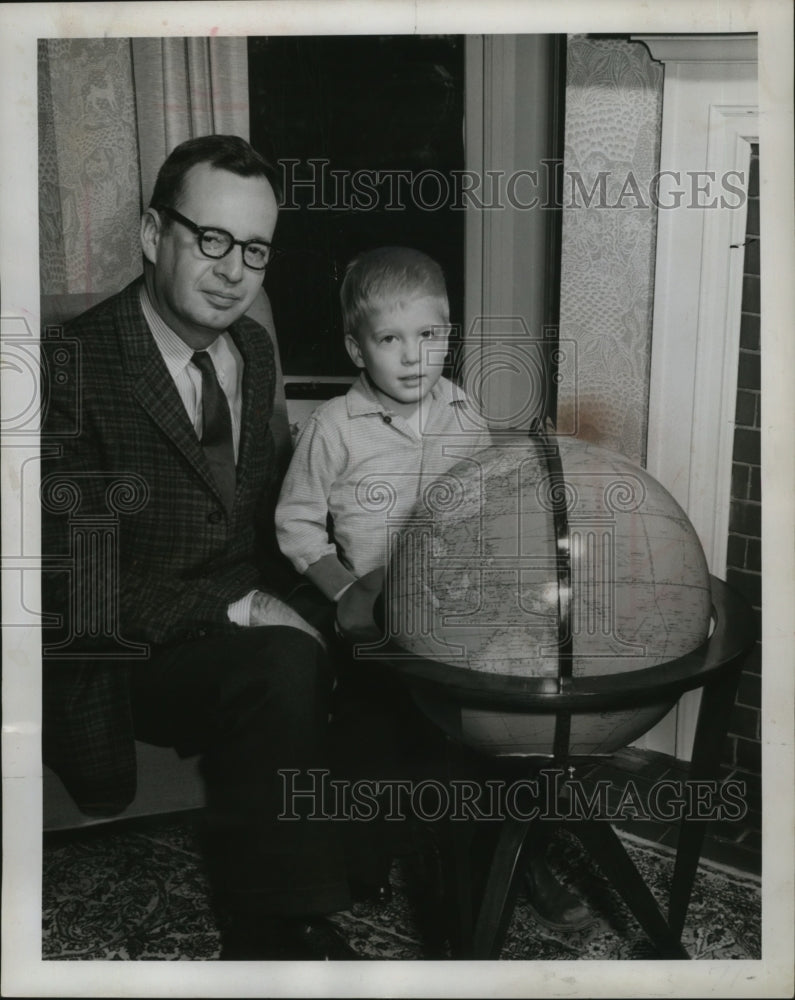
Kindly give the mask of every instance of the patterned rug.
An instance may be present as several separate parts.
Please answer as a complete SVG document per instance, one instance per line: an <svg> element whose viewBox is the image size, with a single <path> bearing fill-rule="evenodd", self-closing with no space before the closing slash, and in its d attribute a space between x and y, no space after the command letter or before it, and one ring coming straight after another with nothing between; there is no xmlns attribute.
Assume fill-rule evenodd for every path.
<svg viewBox="0 0 795 1000"><path fill-rule="evenodd" d="M43 959L210 960L218 957L219 937L212 913L194 818L182 816L91 829L68 837L45 839L43 858ZM557 933L538 924L521 896L500 958L541 960L648 959L656 955L643 931L576 840L564 833L553 842L549 857L560 878L587 900L597 919L591 926L577 933ZM683 942L692 959L760 959L761 893L757 879L701 865L695 881ZM395 892L392 902L384 907L359 904L333 918L355 948L367 958L392 960L428 958L427 939L412 901L418 873L414 857L407 856L397 860L391 876ZM673 865L672 855L654 846L625 838L626 848L658 902L665 902Z"/></svg>

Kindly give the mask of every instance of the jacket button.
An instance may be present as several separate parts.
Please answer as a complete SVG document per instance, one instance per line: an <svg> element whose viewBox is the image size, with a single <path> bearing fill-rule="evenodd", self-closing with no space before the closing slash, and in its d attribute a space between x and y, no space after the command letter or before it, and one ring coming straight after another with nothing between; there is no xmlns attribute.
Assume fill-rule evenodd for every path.
<svg viewBox="0 0 795 1000"><path fill-rule="evenodd" d="M215 525L221 522L223 518L223 513L219 510L214 510L207 515L207 521L211 524Z"/></svg>
<svg viewBox="0 0 795 1000"><path fill-rule="evenodd" d="M388 415L384 415L383 419L386 424L391 424L392 420L391 416L387 414Z"/></svg>

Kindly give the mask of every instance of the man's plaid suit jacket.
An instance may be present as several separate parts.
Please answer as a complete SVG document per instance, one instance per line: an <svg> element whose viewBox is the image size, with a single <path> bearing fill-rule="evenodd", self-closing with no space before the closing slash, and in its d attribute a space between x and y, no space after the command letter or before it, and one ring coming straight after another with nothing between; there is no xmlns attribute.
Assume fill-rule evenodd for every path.
<svg viewBox="0 0 795 1000"><path fill-rule="evenodd" d="M229 328L245 363L236 497L232 512L226 511L195 432L143 316L139 300L140 279L67 325L62 337L43 341L42 532L44 610L60 623L43 629L44 675L43 755L84 811L106 814L121 810L134 797L136 765L127 675L146 648L236 629L227 619L227 606L255 588L284 593L293 575L274 543L272 514L278 487L271 420L276 370L270 334L245 316Z"/></svg>

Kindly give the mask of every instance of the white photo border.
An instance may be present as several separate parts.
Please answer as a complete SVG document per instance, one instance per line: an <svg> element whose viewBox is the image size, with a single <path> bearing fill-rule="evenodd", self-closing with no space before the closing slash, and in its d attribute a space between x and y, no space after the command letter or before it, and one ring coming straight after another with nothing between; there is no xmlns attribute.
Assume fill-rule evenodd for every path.
<svg viewBox="0 0 795 1000"><path fill-rule="evenodd" d="M764 608L763 739L764 790L762 960L728 962L480 962L304 963L66 962L41 960L41 842L40 653L35 629L3 629L3 805L2 992L3 996L305 996L519 996L560 997L791 996L793 971L793 593L795 466L795 285L792 87L793 61L792 9L789 0L673 0L658 4L628 0L500 0L455 0L253 0L242 2L0 4L0 279L3 337L18 320L37 328L39 311L36 50L38 38L211 35L418 33L633 33L758 32L761 166L762 288L762 374L765 397L762 435ZM21 519L18 468L28 454L21 448L2 448L2 538L25 536L25 551L40 551L35 518ZM4 606L14 601L15 574L3 574ZM3 398L4 413L14 412L15 399Z"/></svg>

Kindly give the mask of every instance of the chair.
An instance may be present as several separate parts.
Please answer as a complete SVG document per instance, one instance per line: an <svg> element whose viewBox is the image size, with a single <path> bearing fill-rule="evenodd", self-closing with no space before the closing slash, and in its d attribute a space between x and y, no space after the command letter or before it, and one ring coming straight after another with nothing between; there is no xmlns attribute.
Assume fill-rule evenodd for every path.
<svg viewBox="0 0 795 1000"><path fill-rule="evenodd" d="M43 825L45 831L61 830L104 823L108 821L201 808L205 803L203 782L200 774L198 757L180 758L173 749L154 746L137 741L135 746L138 778L136 797L123 812L108 816L87 815L80 811L56 773L46 765L43 769ZM263 290L247 313L270 333L275 351L277 380L272 425L280 468L283 473L289 460L292 446L278 347L269 301ZM41 332L64 324L107 297L105 293L43 296L41 306Z"/></svg>
<svg viewBox="0 0 795 1000"><path fill-rule="evenodd" d="M710 577L713 631L704 644L693 652L661 665L618 674L563 678L527 678L470 671L421 658L408 658L392 639L379 644L379 658L408 684L419 706L436 722L439 714L426 711L436 703L453 704L464 709L496 709L504 712L554 715L557 733L566 733L572 713L598 713L677 700L688 690L703 689L690 771L691 780L717 780L722 749L744 659L756 640L756 627L752 609L745 599L717 578ZM499 958L518 890L521 857L540 820L508 816L503 821L487 862L485 884L478 894L471 850L472 822L447 824L449 896L452 901L451 939L457 958ZM688 958L681 939L708 819L685 814L682 819L667 912L663 914L611 825L603 819L583 818L566 823L597 862L664 958ZM361 603L350 614L350 621L363 622L370 616L373 625L347 631L351 641L367 642L383 633L374 624L380 617L378 597L380 580L374 577L350 598ZM519 772L527 776L540 764L563 771L592 763L595 759L570 753L567 736L561 743L557 738L555 755L547 758L525 757L518 762ZM453 778L464 753L472 753L448 733L449 778ZM494 757L487 761L497 775L517 776L517 760ZM343 608L339 620L346 627Z"/></svg>

